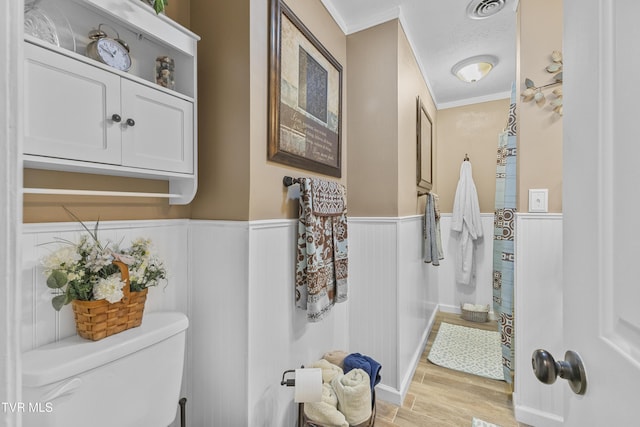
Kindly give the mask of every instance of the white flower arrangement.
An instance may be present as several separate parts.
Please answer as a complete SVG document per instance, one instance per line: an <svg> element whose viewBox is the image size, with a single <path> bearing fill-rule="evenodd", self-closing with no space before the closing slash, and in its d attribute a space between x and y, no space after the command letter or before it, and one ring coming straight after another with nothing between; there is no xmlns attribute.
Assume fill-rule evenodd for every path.
<svg viewBox="0 0 640 427"><path fill-rule="evenodd" d="M98 238L98 222L93 230L89 230L73 213L66 211L82 225L89 235L82 235L77 243L62 239L58 239L62 246L45 257L41 261L49 288L62 291L52 298L52 306L58 311L73 300L91 301L104 299L112 303L120 301L123 296L123 288L125 284L121 277L120 269L112 261L121 261L130 268L130 292L139 292L148 287L158 285L161 280L165 280L167 272L163 263L153 251L150 239L135 239L129 249L119 250L110 240L103 244Z"/></svg>

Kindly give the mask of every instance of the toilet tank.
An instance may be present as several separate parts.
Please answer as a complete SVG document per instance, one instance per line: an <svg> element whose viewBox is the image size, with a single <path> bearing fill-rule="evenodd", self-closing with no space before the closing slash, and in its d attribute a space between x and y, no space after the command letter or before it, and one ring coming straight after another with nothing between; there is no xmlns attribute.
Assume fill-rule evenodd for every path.
<svg viewBox="0 0 640 427"><path fill-rule="evenodd" d="M184 363L185 339L188 320L184 314L172 312L145 313L142 325L95 342L73 336L22 354L22 368L23 395L21 401L24 427L165 427L173 422L177 412Z"/></svg>

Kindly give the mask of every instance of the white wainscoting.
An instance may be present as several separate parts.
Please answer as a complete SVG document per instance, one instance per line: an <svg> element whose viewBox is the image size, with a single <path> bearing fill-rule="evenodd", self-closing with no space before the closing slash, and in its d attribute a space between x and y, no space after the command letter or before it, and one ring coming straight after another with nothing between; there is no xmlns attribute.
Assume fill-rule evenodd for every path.
<svg viewBox="0 0 640 427"><path fill-rule="evenodd" d="M377 388L378 397L399 405L405 395L426 342L438 303L436 289L437 276L434 269L440 269L422 262L422 216L414 216L403 218L349 218L350 294L350 350L370 356L382 364L382 379Z"/></svg>
<svg viewBox="0 0 640 427"><path fill-rule="evenodd" d="M84 231L78 223L45 223L41 224L23 224L22 237L22 299L21 348L23 352L75 334L75 323L70 305L63 308L60 312L56 312L51 305L52 294L46 283L40 263L41 259L51 251L60 247L60 243L55 243L57 238L76 242ZM103 241L109 240L127 248L130 241L140 237L151 239L160 257L164 260L168 273L168 286L161 285L150 289L144 312L161 311L178 311L188 314L189 296L189 270L187 254L189 249L189 244L187 236L188 220L159 220L157 221L106 221L99 224L99 238ZM92 229L94 224L86 223Z"/></svg>
<svg viewBox="0 0 640 427"><path fill-rule="evenodd" d="M297 408L293 401L293 389L280 386L283 371L319 360L326 351L348 348L349 302L337 304L326 319L319 323L308 324L305 312L294 308L295 249L297 220L270 220L249 222L193 221L191 229L194 301L192 311L194 346L193 356L194 376L193 380L194 396L190 423L197 426L274 426L288 427L296 424Z"/></svg>
<svg viewBox="0 0 640 427"><path fill-rule="evenodd" d="M490 213L481 214L483 237L475 241L475 277L473 277L470 285L456 284L455 279L456 264L455 259L456 250L459 246L459 233L451 231L452 214L448 213L441 215L441 232L444 256L438 271L438 290L437 299L441 311L456 313L460 313L460 303L489 304L493 311L493 250L494 216Z"/></svg>
<svg viewBox="0 0 640 427"><path fill-rule="evenodd" d="M190 316L184 386L189 424L207 426L263 425L288 427L295 424L297 409L293 401L293 390L279 385L283 371L319 359L325 351L340 349L367 354L382 364L382 380L376 391L379 398L395 403L402 402L422 352L437 309L457 312L461 301L485 303L491 300L492 236L493 219L491 214L482 214L485 239L478 247L476 286L471 290L459 289L455 282L455 234L450 233L450 214L443 214L441 225L445 258L438 267L422 262L422 217L349 219L349 301L335 306L328 318L317 324L306 323L305 313L293 307L296 220L248 221L209 221L187 220L102 222L100 228L101 237L116 241L148 236L154 241L169 270L169 287L151 289L146 311L177 310ZM541 385L529 370L531 349L544 346L554 354L563 354L560 340L552 334L561 330L561 215L518 215L517 241L516 346L517 357L516 415L531 425L557 425L559 394L565 384ZM22 236L23 266L22 351L74 334L74 323L69 309L56 313L50 306L50 295L38 264L54 237L75 240L82 231L76 223L24 224Z"/></svg>
<svg viewBox="0 0 640 427"><path fill-rule="evenodd" d="M541 427L560 427L563 423L563 396L567 385L565 381L559 380L551 385L542 384L536 378L531 367L531 354L538 348L545 349L561 360L566 350L563 346L562 337L562 305L563 301L562 274L563 258L562 253L562 214L516 214L516 252L515 329L516 379L513 399L517 421Z"/></svg>

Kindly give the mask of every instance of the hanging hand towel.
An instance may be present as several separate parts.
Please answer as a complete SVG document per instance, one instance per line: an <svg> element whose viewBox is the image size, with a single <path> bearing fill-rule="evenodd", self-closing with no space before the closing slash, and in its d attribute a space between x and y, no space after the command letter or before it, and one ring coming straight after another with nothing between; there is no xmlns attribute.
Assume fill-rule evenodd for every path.
<svg viewBox="0 0 640 427"><path fill-rule="evenodd" d="M439 266L439 261L444 258L443 255L440 233L440 226L439 222L440 216L439 208L437 206L437 195L430 193L426 195L426 202L423 226L423 245L424 263L431 263L435 266Z"/></svg>
<svg viewBox="0 0 640 427"><path fill-rule="evenodd" d="M348 260L346 196L344 186L335 182L312 178L299 178L301 195L299 205L298 243L296 263L296 279L295 294L296 306L307 311L308 322L317 322L323 319L335 303L347 301Z"/></svg>
<svg viewBox="0 0 640 427"><path fill-rule="evenodd" d="M474 241L483 236L477 192L472 176L472 169L470 161L463 161L460 171L460 176L455 195L451 229L460 233L460 239L459 246L456 250L456 282L467 285L471 283L474 265Z"/></svg>

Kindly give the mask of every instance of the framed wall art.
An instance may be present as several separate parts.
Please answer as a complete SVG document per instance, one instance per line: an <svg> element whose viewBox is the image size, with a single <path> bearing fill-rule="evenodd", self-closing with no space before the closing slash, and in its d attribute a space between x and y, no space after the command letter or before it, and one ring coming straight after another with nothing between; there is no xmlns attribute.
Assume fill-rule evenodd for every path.
<svg viewBox="0 0 640 427"><path fill-rule="evenodd" d="M432 154L433 132L433 126L432 121L424 105L419 97L417 97L417 163L416 165L417 177L416 185L420 188L430 191L433 185L433 163Z"/></svg>
<svg viewBox="0 0 640 427"><path fill-rule="evenodd" d="M269 97L268 116L268 160L336 177L341 177L342 107L342 66L316 38L282 0L271 0L270 7Z"/></svg>

